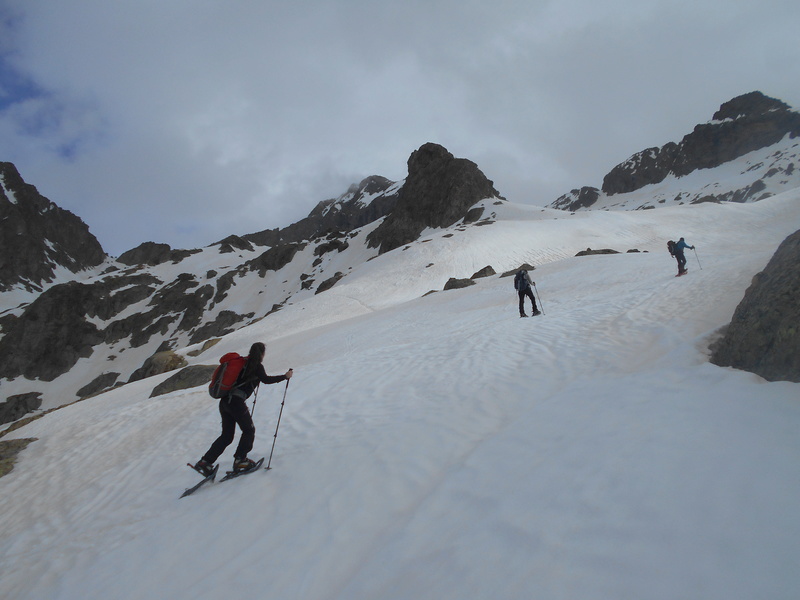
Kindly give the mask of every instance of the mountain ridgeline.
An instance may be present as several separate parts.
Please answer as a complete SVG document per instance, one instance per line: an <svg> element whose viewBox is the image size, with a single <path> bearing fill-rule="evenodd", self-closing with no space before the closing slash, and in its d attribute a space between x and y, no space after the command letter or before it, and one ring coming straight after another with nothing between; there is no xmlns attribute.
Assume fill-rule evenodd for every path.
<svg viewBox="0 0 800 600"><path fill-rule="evenodd" d="M500 200L492 184L473 162L456 158L440 146L427 143L409 158L409 177L398 183L379 176L368 177L338 198L320 202L307 217L287 227L228 237L204 249L176 250L165 244L146 242L114 259L106 255L83 221L39 195L35 187L24 182L12 164L3 163L2 180L3 255L2 290L25 290L29 301L13 306L4 305L0 314L0 377L14 382L20 393L11 394L11 399L27 406L36 401L36 381L52 382L73 370L82 358L90 360L83 386L72 391L72 400L162 371L150 369L153 364L176 365L180 363L154 359L168 354L175 348L213 340L262 318L305 295L324 292L344 277L347 268L339 266L352 242L371 249L373 257L416 239L426 227L446 227L481 212L472 206L485 198ZM230 298L229 291L238 284L261 287L251 302L252 310L241 311L242 300ZM383 227L373 228L368 240L361 230L383 218ZM274 284L274 274L288 271L279 284ZM104 355L104 360L91 361L95 355Z"/></svg>
<svg viewBox="0 0 800 600"><path fill-rule="evenodd" d="M57 269L62 268L74 274L99 265L107 258L98 240L90 233L87 225L78 217L42 196L34 186L25 182L14 165L7 162L0 162L0 293L18 286L30 291L41 291L43 286L54 281Z"/></svg>
<svg viewBox="0 0 800 600"><path fill-rule="evenodd" d="M635 154L612 169L604 178L601 188L586 186L559 197L550 207L570 211L603 208L643 209L671 203L675 204L731 201L738 202L755 201L800 185L800 147L796 138L800 135L800 114L781 101L766 96L759 92L751 92L724 103L708 123L698 125L678 143L671 142L661 147L648 148ZM688 184L686 192L673 197L662 197L655 186L671 176L678 179L723 165L751 153L757 153L746 166L734 186L720 191L718 181L710 179L707 185ZM647 201L631 204L624 195L653 185L653 192ZM758 151L768 148L772 151L761 156Z"/></svg>
<svg viewBox="0 0 800 600"><path fill-rule="evenodd" d="M10 163L0 163L0 373L3 384L6 411L0 411L0 421L14 419L41 404L50 382L59 381L59 399L44 397L45 405L55 406L186 364L175 349L212 344L218 338L273 314L284 306L333 288L358 264L417 242L425 230L451 228L454 234L468 227L492 223L493 213L484 214L487 206L506 201L474 162L454 156L439 144L426 143L409 156L407 178L397 182L378 176L367 177L339 197L320 202L307 217L286 227L227 237L203 249L179 250L148 241L116 258L108 257L82 220L39 194ZM724 103L710 123L699 125L679 143L642 151L611 170L604 180L602 189L585 187L560 197L550 207L570 211L592 208L640 209L668 203L754 201L800 185L798 143L800 115L779 101L754 92ZM670 178L703 171L706 179L690 182L678 198L660 198L656 190L644 206L634 191ZM744 169L751 180L722 190L714 168L748 156ZM240 285L248 294L231 293ZM625 195L639 199L635 206Z"/></svg>

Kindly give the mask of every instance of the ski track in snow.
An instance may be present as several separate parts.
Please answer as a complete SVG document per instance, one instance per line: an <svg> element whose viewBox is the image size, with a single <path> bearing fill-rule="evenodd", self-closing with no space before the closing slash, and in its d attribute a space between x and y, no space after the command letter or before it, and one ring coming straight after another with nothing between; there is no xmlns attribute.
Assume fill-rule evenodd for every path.
<svg viewBox="0 0 800 600"><path fill-rule="evenodd" d="M600 241L596 247L636 245L650 252L568 258L562 248L531 246L504 253L539 265L533 273L546 315L520 320L511 278L489 277L466 289L442 292L379 310L386 298L353 296L347 305L361 305L349 318L268 342L267 372L294 366L271 471L208 486L186 499L177 496L198 479L183 463L196 460L219 433L216 404L201 387L148 400L153 381L144 380L52 413L9 436L40 438L23 453L15 471L1 481L0 596L6 598L221 598L230 594L287 599L528 598L791 598L800 585L792 560L800 549L796 498L800 497L797 384L764 382L754 375L708 365L704 354L709 336L728 320L753 275L762 269L784 236L800 227L797 195L749 206L702 206L671 211L558 219L552 226ZM285 384L260 387L254 418L258 431L253 457L269 454ZM688 252L690 275L674 279L675 262L662 247L670 226L698 246L703 270ZM231 337L236 340L269 339L269 319ZM495 258L480 256L461 260L467 269ZM482 247L500 252L502 242L490 237ZM221 472L229 466L235 444L221 458Z"/></svg>

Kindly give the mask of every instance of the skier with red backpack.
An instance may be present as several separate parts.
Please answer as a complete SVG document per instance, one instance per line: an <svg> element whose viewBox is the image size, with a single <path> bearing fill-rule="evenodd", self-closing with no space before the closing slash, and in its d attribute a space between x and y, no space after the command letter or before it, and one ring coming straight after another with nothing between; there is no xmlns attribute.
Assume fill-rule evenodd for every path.
<svg viewBox="0 0 800 600"><path fill-rule="evenodd" d="M246 457L252 448L255 437L255 428L251 414L247 407L246 402L260 383L273 384L288 380L293 376L293 370L289 369L284 375L270 376L266 374L263 364L266 348L262 342L253 343L248 356L244 358L232 352L222 357L220 366L214 374L209 390L213 398L220 398L219 409L222 421L222 432L203 456L193 468L208 478L214 471L214 464L221 454L234 440L236 424L241 429L242 434L234 456L233 472L243 472L255 468L255 462Z"/></svg>

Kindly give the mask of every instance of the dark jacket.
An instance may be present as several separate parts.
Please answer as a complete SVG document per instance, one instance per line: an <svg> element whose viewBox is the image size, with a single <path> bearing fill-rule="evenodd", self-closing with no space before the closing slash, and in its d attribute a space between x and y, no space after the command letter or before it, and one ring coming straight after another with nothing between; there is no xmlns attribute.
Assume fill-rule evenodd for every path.
<svg viewBox="0 0 800 600"><path fill-rule="evenodd" d="M266 374L263 364L259 364L256 369L249 378L245 379L247 369L247 365L243 370L237 383L231 394L241 398L246 399L250 397L259 383L272 384L281 382L287 379L285 375L274 376L270 376Z"/></svg>

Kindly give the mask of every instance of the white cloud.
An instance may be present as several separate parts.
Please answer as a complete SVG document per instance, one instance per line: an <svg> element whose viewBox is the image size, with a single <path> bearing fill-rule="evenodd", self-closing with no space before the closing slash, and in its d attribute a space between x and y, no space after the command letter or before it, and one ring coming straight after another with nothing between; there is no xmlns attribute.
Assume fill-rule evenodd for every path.
<svg viewBox="0 0 800 600"><path fill-rule="evenodd" d="M54 201L82 217L112 255L147 240L165 241L177 247L206 245L227 235L283 226L306 215L318 201L341 194L349 184L373 173L400 180L409 154L428 140L441 143L456 155L475 161L503 194L514 200L546 204L576 185L598 185L609 168L641 149L679 139L731 97L757 89L798 107L800 98L794 84L800 77L800 51L793 40L800 7L788 0L770 0L758 4L709 0L694 2L641 1L463 2L440 0L386 3L346 0L308 3L166 1L158 3L112 3L84 0L66 4L32 0L6 1L8 17L0 15L3 64L30 82L38 94L0 110L0 160L15 161L23 176Z"/></svg>

